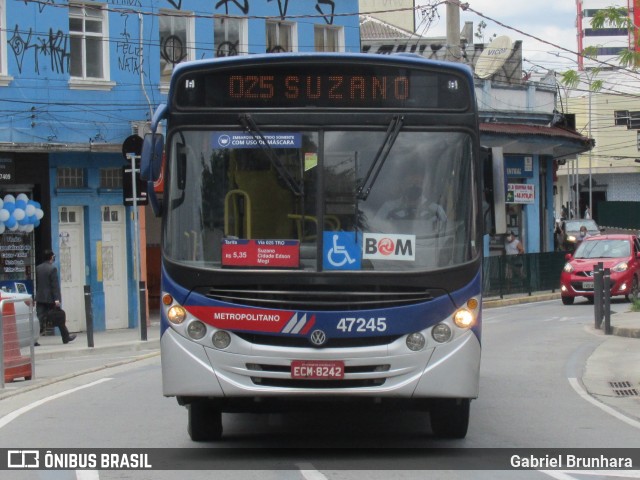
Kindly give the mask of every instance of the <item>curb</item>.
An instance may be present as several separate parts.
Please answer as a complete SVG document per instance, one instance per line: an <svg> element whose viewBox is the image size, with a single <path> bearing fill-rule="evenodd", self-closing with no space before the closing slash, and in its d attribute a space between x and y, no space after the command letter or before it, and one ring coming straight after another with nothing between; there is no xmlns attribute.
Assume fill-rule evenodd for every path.
<svg viewBox="0 0 640 480"><path fill-rule="evenodd" d="M0 392L0 400L12 397L33 391L62 381L111 368L113 368L143 360L159 355L159 351L154 351L134 358L118 361L103 365L67 374L60 376L47 379L40 382L36 379L34 384L21 388Z"/></svg>
<svg viewBox="0 0 640 480"><path fill-rule="evenodd" d="M62 357L74 357L90 355L98 355L108 353L134 352L155 351L159 350L160 346L159 339L144 341L133 341L110 345L87 347L76 349L66 349L58 348L48 351L38 351L38 347L36 347L35 360L49 360Z"/></svg>
<svg viewBox="0 0 640 480"><path fill-rule="evenodd" d="M543 301L560 299L560 292L556 293L552 293L533 295L521 297L508 298L498 299L484 300L482 304L483 308L492 308L524 304Z"/></svg>
<svg viewBox="0 0 640 480"><path fill-rule="evenodd" d="M631 338L640 338L640 328L618 327L612 325L612 334L616 336Z"/></svg>

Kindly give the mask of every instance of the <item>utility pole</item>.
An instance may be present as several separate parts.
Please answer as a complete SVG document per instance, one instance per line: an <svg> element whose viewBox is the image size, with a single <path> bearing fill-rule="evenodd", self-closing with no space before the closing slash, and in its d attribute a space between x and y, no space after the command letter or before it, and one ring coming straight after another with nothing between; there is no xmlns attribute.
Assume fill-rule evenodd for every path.
<svg viewBox="0 0 640 480"><path fill-rule="evenodd" d="M460 0L448 0L446 7L446 53L445 60L455 61L459 62L461 58L460 43Z"/></svg>

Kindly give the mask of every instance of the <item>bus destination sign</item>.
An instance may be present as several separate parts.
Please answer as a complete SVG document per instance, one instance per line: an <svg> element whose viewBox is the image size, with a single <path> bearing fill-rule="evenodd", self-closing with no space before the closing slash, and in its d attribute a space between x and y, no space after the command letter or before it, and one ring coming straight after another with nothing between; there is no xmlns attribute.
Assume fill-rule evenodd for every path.
<svg viewBox="0 0 640 480"><path fill-rule="evenodd" d="M401 69L375 65L357 67L344 64L302 68L292 65L279 64L272 66L263 66L259 69L248 67L237 69L185 72L177 82L177 107L186 109L221 108L404 108L430 109L439 108L456 109L467 108L470 94L462 88L463 82L453 74L434 73L420 69Z"/></svg>

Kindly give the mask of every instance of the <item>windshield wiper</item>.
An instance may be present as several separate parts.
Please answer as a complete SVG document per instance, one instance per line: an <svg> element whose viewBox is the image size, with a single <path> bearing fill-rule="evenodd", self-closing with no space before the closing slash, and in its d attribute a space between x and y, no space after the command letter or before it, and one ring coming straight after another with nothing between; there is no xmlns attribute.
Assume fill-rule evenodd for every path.
<svg viewBox="0 0 640 480"><path fill-rule="evenodd" d="M377 177L397 138L403 123L404 116L395 115L392 119L389 125L383 141L378 150L361 185L357 190L357 198L361 200L366 200L377 178Z"/></svg>
<svg viewBox="0 0 640 480"><path fill-rule="evenodd" d="M271 147L263 134L253 119L249 114L239 115L239 122L252 137L265 153L276 170L280 177L292 193L297 196L304 196L303 182L297 182L296 180L282 163L278 156Z"/></svg>

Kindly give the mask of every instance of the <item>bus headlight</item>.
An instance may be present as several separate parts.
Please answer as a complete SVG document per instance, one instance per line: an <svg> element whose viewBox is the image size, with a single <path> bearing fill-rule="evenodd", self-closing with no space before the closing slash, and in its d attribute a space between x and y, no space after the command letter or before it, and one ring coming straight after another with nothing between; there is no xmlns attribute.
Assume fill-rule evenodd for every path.
<svg viewBox="0 0 640 480"><path fill-rule="evenodd" d="M439 343L444 343L450 340L452 332L450 328L447 324L441 323L434 326L431 333L434 340Z"/></svg>
<svg viewBox="0 0 640 480"><path fill-rule="evenodd" d="M212 338L212 342L215 347L219 349L224 349L228 347L231 341L231 335L227 332L222 330L218 330L213 334Z"/></svg>
<svg viewBox="0 0 640 480"><path fill-rule="evenodd" d="M463 328L468 328L472 326L475 322L475 318L474 314L470 311L466 309L458 309L455 313L453 318L454 322L458 327Z"/></svg>
<svg viewBox="0 0 640 480"><path fill-rule="evenodd" d="M178 325L184 322L186 318L187 314L186 310L180 305L175 305L168 309L167 316L168 320L172 323Z"/></svg>
<svg viewBox="0 0 640 480"><path fill-rule="evenodd" d="M419 351L426 345L426 340L424 336L420 333L413 333L408 335L406 340L406 344L408 348L412 351Z"/></svg>
<svg viewBox="0 0 640 480"><path fill-rule="evenodd" d="M206 333L207 328L206 328L205 324L198 320L190 322L186 329L188 336L195 340L203 338Z"/></svg>

